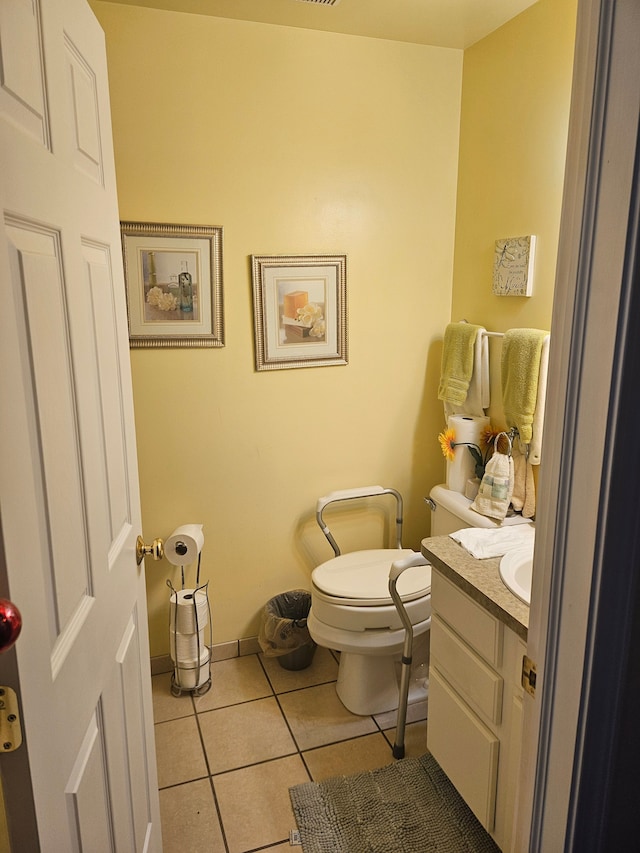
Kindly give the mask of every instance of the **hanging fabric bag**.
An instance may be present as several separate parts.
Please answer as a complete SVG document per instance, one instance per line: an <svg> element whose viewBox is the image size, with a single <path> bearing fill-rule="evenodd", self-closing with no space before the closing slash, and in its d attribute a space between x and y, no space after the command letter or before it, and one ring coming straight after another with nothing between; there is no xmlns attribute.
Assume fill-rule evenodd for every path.
<svg viewBox="0 0 640 853"><path fill-rule="evenodd" d="M504 520L510 505L514 482L514 470L511 439L506 432L500 432L494 440L494 453L486 465L485 470L478 492L471 506L476 512L500 522ZM503 453L498 450L499 438L504 435L508 443L508 453Z"/></svg>

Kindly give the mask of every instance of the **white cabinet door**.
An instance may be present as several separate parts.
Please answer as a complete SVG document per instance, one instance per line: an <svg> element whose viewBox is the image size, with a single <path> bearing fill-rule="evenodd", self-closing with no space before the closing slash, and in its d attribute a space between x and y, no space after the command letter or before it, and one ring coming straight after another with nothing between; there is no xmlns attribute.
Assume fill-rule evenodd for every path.
<svg viewBox="0 0 640 853"><path fill-rule="evenodd" d="M21 610L24 628L13 651L2 655L3 677L11 676L20 695L25 744L12 754L0 755L0 766L13 848L46 851L159 851L161 847L151 701L144 570L136 565L135 540L141 529L126 314L103 32L84 0L2 0L0 7L0 351L0 501L2 525L0 588ZM24 810L20 814L12 791L20 790Z"/></svg>
<svg viewBox="0 0 640 853"><path fill-rule="evenodd" d="M500 743L499 738L477 718L435 668L430 669L429 702L429 714L427 732L427 747L483 826L491 833L494 828Z"/></svg>

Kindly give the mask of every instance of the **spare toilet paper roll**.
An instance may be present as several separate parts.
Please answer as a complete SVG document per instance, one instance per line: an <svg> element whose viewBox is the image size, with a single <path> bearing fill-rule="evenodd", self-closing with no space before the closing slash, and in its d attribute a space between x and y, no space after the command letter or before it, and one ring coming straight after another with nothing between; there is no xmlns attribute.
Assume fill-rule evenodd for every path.
<svg viewBox="0 0 640 853"><path fill-rule="evenodd" d="M195 689L201 687L208 681L210 670L209 666L211 651L205 647L200 656L200 661L185 662L175 667L175 678L178 685L184 689Z"/></svg>
<svg viewBox="0 0 640 853"><path fill-rule="evenodd" d="M171 658L174 662L180 664L197 660L202 650L206 647L205 640L205 630L204 628L197 633L181 633L177 632L172 628L170 631L170 652Z"/></svg>
<svg viewBox="0 0 640 853"><path fill-rule="evenodd" d="M208 625L208 602L206 592L201 590L185 589L172 593L170 601L170 628L177 633L184 634L194 634Z"/></svg>
<svg viewBox="0 0 640 853"><path fill-rule="evenodd" d="M196 562L204 544L203 525L199 524L189 524L178 527L165 542L164 547L164 553L169 562L175 565L188 565Z"/></svg>
<svg viewBox="0 0 640 853"><path fill-rule="evenodd" d="M446 479L448 488L464 494L467 480L475 477L475 462L467 446L455 447L453 462L447 461L447 475ZM483 416L450 415L447 420L448 428L455 431L455 444L466 443L474 444L480 447L480 439L482 431L490 422L490 418Z"/></svg>

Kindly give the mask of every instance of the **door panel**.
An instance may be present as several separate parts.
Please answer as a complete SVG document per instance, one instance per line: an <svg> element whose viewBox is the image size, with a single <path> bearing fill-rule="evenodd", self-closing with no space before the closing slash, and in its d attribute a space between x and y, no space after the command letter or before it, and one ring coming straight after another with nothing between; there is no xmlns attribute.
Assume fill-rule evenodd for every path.
<svg viewBox="0 0 640 853"><path fill-rule="evenodd" d="M91 366L94 375L88 377L86 392L87 401L95 392L98 399L92 402L99 410L100 436L95 450L104 466L104 477L100 478L105 486L101 507L109 521L108 527L109 549L114 548L117 553L118 540L130 524L131 515L129 490L126 465L126 437L123 431L124 416L120 390L121 383L117 354L117 316L113 299L115 288L112 278L112 265L108 247L93 245L83 242L83 253L86 265L91 303L91 316L90 329L96 353Z"/></svg>
<svg viewBox="0 0 640 853"><path fill-rule="evenodd" d="M42 57L42 32L38 5L26 0L7 0L0 5L0 61L1 65L0 110L4 116L18 125L27 134L47 147L49 146L49 130L46 115L46 106Z"/></svg>
<svg viewBox="0 0 640 853"><path fill-rule="evenodd" d="M129 746L127 761L130 771L128 775L128 789L133 825L133 832L136 842L134 850L144 850L145 837L151 822L151 813L148 792L148 780L145 775L147 758L145 751L144 727L145 723L143 704L140 686L144 677L140 670L140 654L137 618L133 614L129 623L116 658L118 669L121 705L124 709L123 734ZM116 735L116 743L122 742ZM146 622L142 628L146 630Z"/></svg>
<svg viewBox="0 0 640 853"><path fill-rule="evenodd" d="M68 811L71 823L75 830L74 849L85 851L109 851L114 849L108 809L106 807L108 800L108 783L104 757L105 749L101 719L100 708L97 708L83 739L66 791Z"/></svg>
<svg viewBox="0 0 640 853"><path fill-rule="evenodd" d="M103 184L102 159L99 131L98 96L96 89L96 78L89 62L84 58L77 45L70 42L67 37L65 44L67 52L69 91L74 121L75 141L73 156L76 167L99 184Z"/></svg>
<svg viewBox="0 0 640 853"><path fill-rule="evenodd" d="M42 478L37 501L40 516L31 518L32 529L40 532L42 553L47 556L47 585L51 592L49 620L54 644L59 640L64 644L64 635L77 611L89 603L84 600L91 587L87 559L88 545L85 527L77 428L74 403L75 396L59 236L57 232L14 219L7 227L8 250L12 258L12 283L18 311L24 321L23 353L28 353L28 361L22 364L23 375L32 377L33 387L32 413L35 428L32 438L32 457L38 459L40 472L47 472Z"/></svg>

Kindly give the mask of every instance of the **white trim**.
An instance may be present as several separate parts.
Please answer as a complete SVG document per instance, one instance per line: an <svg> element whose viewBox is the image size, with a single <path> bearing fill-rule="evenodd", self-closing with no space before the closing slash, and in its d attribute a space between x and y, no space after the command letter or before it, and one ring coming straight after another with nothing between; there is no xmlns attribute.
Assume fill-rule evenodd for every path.
<svg viewBox="0 0 640 853"><path fill-rule="evenodd" d="M640 39L640 8L631 0L584 0L579 7L572 113L554 311L545 435L552 436L541 471L536 559L527 654L538 663L537 699L526 698L522 773L515 849L535 851L573 849L590 682L594 653L592 607L599 601L603 553L604 517L611 493L609 431L616 422L618 401L614 393L620 366L621 334L628 318L619 309L628 254L627 233L635 179L634 170L640 108L640 57L636 49ZM531 814L530 834L526 827Z"/></svg>

